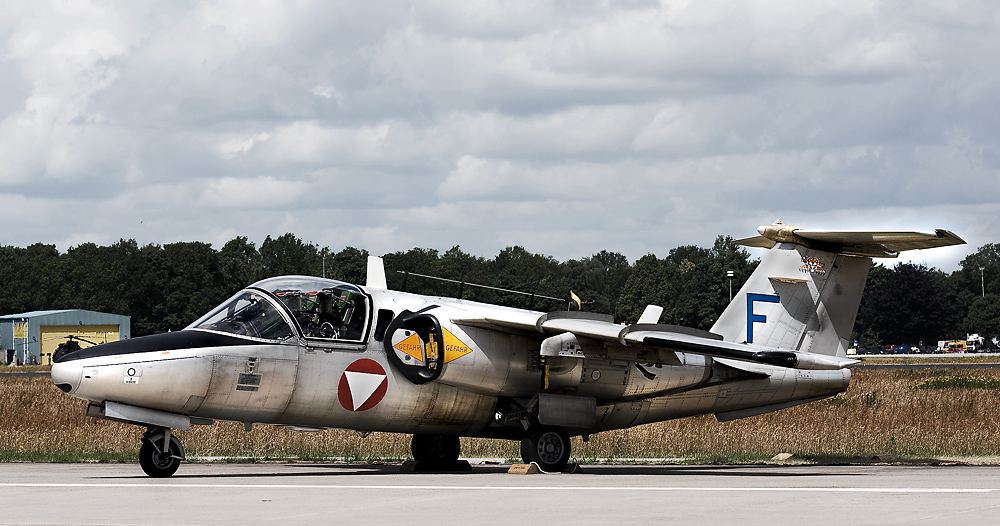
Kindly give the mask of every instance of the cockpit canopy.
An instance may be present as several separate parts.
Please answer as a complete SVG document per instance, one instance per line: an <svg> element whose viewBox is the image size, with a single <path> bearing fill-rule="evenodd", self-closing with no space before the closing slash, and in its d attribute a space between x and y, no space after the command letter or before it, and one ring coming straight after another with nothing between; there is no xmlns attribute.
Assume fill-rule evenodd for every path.
<svg viewBox="0 0 1000 526"><path fill-rule="evenodd" d="M364 337L368 321L367 298L357 286L333 280L301 276L285 276L263 280L252 285L234 296L210 313L190 325L187 329L201 329L234 334L268 340L286 340L297 334L309 339L348 341L361 341Z"/></svg>
<svg viewBox="0 0 1000 526"><path fill-rule="evenodd" d="M203 329L269 340L283 340L291 338L294 333L287 321L267 298L258 292L250 290L244 290L210 313L192 324L186 329Z"/></svg>

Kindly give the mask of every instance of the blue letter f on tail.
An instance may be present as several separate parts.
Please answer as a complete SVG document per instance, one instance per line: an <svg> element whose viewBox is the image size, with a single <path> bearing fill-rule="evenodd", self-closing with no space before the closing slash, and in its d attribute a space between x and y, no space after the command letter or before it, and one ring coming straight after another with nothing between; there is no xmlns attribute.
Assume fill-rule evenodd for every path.
<svg viewBox="0 0 1000 526"><path fill-rule="evenodd" d="M747 343L753 343L753 323L766 323L767 319L765 315L759 315L754 313L753 308L755 302L765 302L778 303L781 299L776 295L770 295L751 293L747 293Z"/></svg>

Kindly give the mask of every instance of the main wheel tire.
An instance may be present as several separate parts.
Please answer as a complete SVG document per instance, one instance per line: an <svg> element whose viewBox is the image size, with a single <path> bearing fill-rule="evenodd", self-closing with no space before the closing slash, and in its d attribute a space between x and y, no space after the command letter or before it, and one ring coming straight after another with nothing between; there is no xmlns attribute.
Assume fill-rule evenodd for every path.
<svg viewBox="0 0 1000 526"><path fill-rule="evenodd" d="M521 441L521 455L525 463L535 462L542 471L549 472L560 472L564 470L568 463L571 451L571 446L568 435L562 428L554 427L540 427L531 431L530 435Z"/></svg>
<svg viewBox="0 0 1000 526"><path fill-rule="evenodd" d="M415 461L437 464L443 464L457 461L460 455L461 446L459 437L455 436L427 435L414 434L411 443L411 449Z"/></svg>
<svg viewBox="0 0 1000 526"><path fill-rule="evenodd" d="M181 460L175 457L180 455L182 450L179 441L176 437L171 436L169 444L169 451L162 453L148 440L143 440L139 452L139 462L142 469L148 476L156 478L163 478L172 476L178 470Z"/></svg>

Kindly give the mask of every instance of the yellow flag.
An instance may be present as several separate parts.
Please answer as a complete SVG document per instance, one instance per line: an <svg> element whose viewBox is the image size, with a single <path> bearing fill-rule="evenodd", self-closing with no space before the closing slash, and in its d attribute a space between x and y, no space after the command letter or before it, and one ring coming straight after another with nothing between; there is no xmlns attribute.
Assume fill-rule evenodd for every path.
<svg viewBox="0 0 1000 526"><path fill-rule="evenodd" d="M572 290L571 293L570 291L572 301L573 301L577 304L578 308L578 310L582 310L582 303L580 297L576 295Z"/></svg>

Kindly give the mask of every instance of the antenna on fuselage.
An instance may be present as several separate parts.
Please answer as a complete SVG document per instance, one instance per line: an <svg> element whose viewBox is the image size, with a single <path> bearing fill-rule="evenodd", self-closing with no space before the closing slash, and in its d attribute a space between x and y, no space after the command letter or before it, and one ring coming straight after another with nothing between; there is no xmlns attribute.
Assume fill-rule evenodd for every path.
<svg viewBox="0 0 1000 526"><path fill-rule="evenodd" d="M373 256L368 256L366 288L379 289L388 289L383 259L381 257Z"/></svg>

